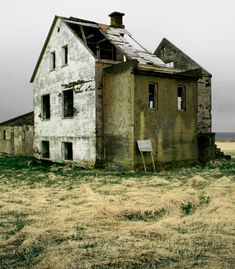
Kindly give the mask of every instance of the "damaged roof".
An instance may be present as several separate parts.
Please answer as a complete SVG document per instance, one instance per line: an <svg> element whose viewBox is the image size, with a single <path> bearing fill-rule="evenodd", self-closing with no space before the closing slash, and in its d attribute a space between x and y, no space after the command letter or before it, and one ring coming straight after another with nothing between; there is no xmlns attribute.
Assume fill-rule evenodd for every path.
<svg viewBox="0 0 235 269"><path fill-rule="evenodd" d="M114 46L122 51L128 60L137 60L141 64L150 64L161 67L166 67L166 64L159 58L155 55L151 53L137 42L129 32L125 29L112 27L105 24L102 24L91 21L88 21L72 17L69 18L61 17L60 18L71 27L71 24L77 24L82 26L89 27L98 28L99 30Z"/></svg>
<svg viewBox="0 0 235 269"><path fill-rule="evenodd" d="M109 50L108 45L114 47L121 52L125 56L127 60L137 60L141 64L146 64L155 66L160 67L168 67L162 60L139 44L127 30L123 28L118 28L107 25L72 17L68 18L59 16L55 16L42 50L31 78L30 82L33 82L40 64L42 58L55 26L57 20L60 19L68 26L87 47L91 51L96 58L96 48L97 44L106 44Z"/></svg>

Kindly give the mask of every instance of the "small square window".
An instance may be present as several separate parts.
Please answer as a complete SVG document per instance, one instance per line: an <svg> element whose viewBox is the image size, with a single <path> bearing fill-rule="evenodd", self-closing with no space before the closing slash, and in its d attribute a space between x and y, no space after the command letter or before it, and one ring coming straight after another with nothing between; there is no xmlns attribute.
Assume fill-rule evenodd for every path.
<svg viewBox="0 0 235 269"><path fill-rule="evenodd" d="M42 151L41 149L42 158L50 158L49 149L49 141L42 141L41 144Z"/></svg>
<svg viewBox="0 0 235 269"><path fill-rule="evenodd" d="M71 142L63 142L63 154L64 160L73 160L73 146Z"/></svg>
<svg viewBox="0 0 235 269"><path fill-rule="evenodd" d="M49 94L47 95L43 95L42 98L42 118L45 119L50 119L50 96Z"/></svg>
<svg viewBox="0 0 235 269"><path fill-rule="evenodd" d="M56 55L54 50L52 53L51 51L50 58L50 69L53 70L56 68Z"/></svg>
<svg viewBox="0 0 235 269"><path fill-rule="evenodd" d="M64 65L68 64L68 46L66 45L67 46L63 46L62 49L62 65Z"/></svg>

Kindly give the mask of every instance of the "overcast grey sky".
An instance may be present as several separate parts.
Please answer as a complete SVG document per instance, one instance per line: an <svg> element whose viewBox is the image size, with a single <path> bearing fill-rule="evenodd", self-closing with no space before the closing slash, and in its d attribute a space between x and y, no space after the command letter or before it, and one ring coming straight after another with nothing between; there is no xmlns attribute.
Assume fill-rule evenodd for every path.
<svg viewBox="0 0 235 269"><path fill-rule="evenodd" d="M109 24L109 14L114 11L119 11L125 13L124 20L125 27L132 33L136 40L153 52L164 36L206 69L213 75L212 85L213 123L213 131L235 131L235 7L235 0L160 0L148 0L144 1L134 0L118 0L114 1L106 0L93 1L88 0L2 0L0 8L0 27L1 31L0 54L0 122L33 110L32 89L29 81L52 22L54 15L71 16Z"/></svg>

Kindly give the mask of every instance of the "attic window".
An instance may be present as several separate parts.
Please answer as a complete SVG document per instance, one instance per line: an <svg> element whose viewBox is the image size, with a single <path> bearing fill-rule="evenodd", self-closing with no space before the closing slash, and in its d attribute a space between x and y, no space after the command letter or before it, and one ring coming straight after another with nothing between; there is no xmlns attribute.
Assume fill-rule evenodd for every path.
<svg viewBox="0 0 235 269"><path fill-rule="evenodd" d="M52 53L51 51L50 58L50 69L53 70L55 69L56 65L56 55L54 50Z"/></svg>
<svg viewBox="0 0 235 269"><path fill-rule="evenodd" d="M73 117L73 102L74 104L73 97L73 90L65 90L67 91L63 91L63 116L66 117Z"/></svg>
<svg viewBox="0 0 235 269"><path fill-rule="evenodd" d="M73 146L71 142L63 142L63 150L64 160L73 160Z"/></svg>
<svg viewBox="0 0 235 269"><path fill-rule="evenodd" d="M41 152L42 155L42 158L50 158L49 149L49 141L41 141L41 145L42 151L41 149L42 154Z"/></svg>
<svg viewBox="0 0 235 269"><path fill-rule="evenodd" d="M186 94L185 87L183 86L178 86L177 89L177 104L178 110L185 111L186 109Z"/></svg>
<svg viewBox="0 0 235 269"><path fill-rule="evenodd" d="M149 108L152 109L157 108L157 84L152 83L151 82L148 86L149 103Z"/></svg>
<svg viewBox="0 0 235 269"><path fill-rule="evenodd" d="M43 95L42 98L42 118L45 119L50 119L50 96L48 93L47 95Z"/></svg>
<svg viewBox="0 0 235 269"><path fill-rule="evenodd" d="M62 47L62 65L67 65L68 63L68 46L66 45Z"/></svg>

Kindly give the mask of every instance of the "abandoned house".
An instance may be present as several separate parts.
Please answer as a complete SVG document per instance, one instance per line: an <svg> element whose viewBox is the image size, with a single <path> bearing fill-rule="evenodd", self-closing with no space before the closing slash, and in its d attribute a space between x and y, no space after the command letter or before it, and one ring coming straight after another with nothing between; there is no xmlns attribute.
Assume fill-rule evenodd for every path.
<svg viewBox="0 0 235 269"><path fill-rule="evenodd" d="M34 119L33 112L31 112L20 116L1 123L0 124L0 152L3 153L15 155L26 156L33 156L33 129L34 131L33 125Z"/></svg>
<svg viewBox="0 0 235 269"><path fill-rule="evenodd" d="M110 25L101 24L76 18L55 17L35 68L31 80L34 93L34 122L35 126L34 143L36 157L57 162L66 162L72 160L81 165L85 166L104 165L109 168L119 168L127 170L133 170L143 165L140 153L137 146L137 140L150 140L155 164L175 163L182 164L197 162L200 158L199 154L198 137L203 127L206 133L210 133L210 119L208 114L207 128L203 125L206 121L198 122L204 112L198 104L199 81L204 70L197 65L187 66L172 66L163 58L151 53L141 46L125 28L122 21L124 13L114 12L110 16L111 20ZM149 155L145 154L146 164L150 165L152 161ZM204 143L202 147L208 147L208 143Z"/></svg>

